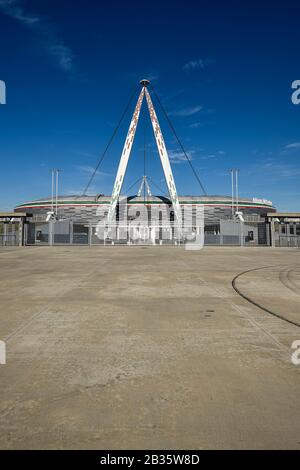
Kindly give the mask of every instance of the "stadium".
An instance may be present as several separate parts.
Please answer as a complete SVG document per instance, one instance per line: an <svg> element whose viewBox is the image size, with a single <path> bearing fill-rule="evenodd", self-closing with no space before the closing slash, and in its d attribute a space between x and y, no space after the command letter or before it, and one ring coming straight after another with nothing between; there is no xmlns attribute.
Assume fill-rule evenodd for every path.
<svg viewBox="0 0 300 470"><path fill-rule="evenodd" d="M99 243L99 239L95 234L95 229L100 219L108 213L111 202L111 197L102 195L94 196L59 196L54 203L57 213L56 228L60 227L59 232L54 237L54 242L70 243L72 238L74 243ZM204 222L204 229L206 242L219 243L221 235L234 244L238 242L240 226L238 222L232 220L232 213L237 209L230 196L179 196L179 202L182 214L183 223L189 221L196 227L196 215L197 207L203 208ZM266 214L275 211L271 201L261 199L239 198L239 209L243 214L244 221L243 225L246 241L258 244L267 244L267 233L265 221ZM140 214L142 205L147 211L147 225L151 226L156 223L158 227L162 224L162 213L167 214L170 224L174 223L174 217L171 200L163 196L133 196L126 198L127 212L127 223L133 222ZM27 212L32 215L31 222L28 226L28 241L31 245L36 242L49 242L47 216L53 208L53 201L51 197L19 204L16 208L16 212ZM162 239L162 235L157 234L157 244ZM116 218L116 224L119 220L117 205Z"/></svg>
<svg viewBox="0 0 300 470"><path fill-rule="evenodd" d="M88 196L59 196L57 202L58 214L60 219L69 219L75 222L84 224L89 223L95 224L99 221L98 208L102 207L104 211L108 211L111 201L111 197L102 195ZM199 205L204 207L205 226L210 227L217 226L222 218L224 220L232 218L232 209L236 206L232 204L232 198L228 196L179 196L179 201L182 211L186 208L193 208ZM127 204L134 207L138 211L141 204L147 207L149 214L149 222L156 219L158 212L165 208L172 206L171 200L163 196L147 196L146 199L142 196L132 196L127 198ZM239 198L239 209L243 211L243 215L250 221L252 216L258 218L265 215L268 212L275 211L271 201L255 198ZM23 203L17 206L15 211L26 211L32 213L32 220L35 222L45 221L48 213L52 207L52 202L51 197Z"/></svg>
<svg viewBox="0 0 300 470"><path fill-rule="evenodd" d="M16 212L31 213L30 223L26 228L27 244L44 243L63 243L94 244L115 241L119 243L145 243L160 244L169 243L180 244L186 239L187 233L196 235L200 233L204 235L206 244L268 244L268 232L265 222L267 214L276 211L271 201L257 198L240 198L238 194L238 170L231 170L232 184L232 196L211 196L207 194L201 181L170 120L153 88L152 93L156 98L177 141L189 165L203 192L202 196L178 196L168 153L159 123L148 88L150 81L143 78L140 83L142 88L138 98L121 156L111 196L100 194L89 196L88 192L91 183L106 153L106 149L81 196L58 196L58 170L52 174L52 197L22 203L15 208ZM150 180L145 173L133 186L140 181L140 186L136 193L124 196L121 192L144 97L146 101L168 193L164 195L153 195L150 188ZM128 232L134 227L134 236ZM114 132L108 148L118 128Z"/></svg>

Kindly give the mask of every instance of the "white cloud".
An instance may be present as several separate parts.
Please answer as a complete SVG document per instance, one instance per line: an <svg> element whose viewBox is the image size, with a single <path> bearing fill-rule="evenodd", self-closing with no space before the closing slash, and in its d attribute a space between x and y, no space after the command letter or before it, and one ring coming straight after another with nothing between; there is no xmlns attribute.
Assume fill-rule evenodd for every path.
<svg viewBox="0 0 300 470"><path fill-rule="evenodd" d="M71 71L71 70L73 66L73 54L70 48L61 43L57 43L49 46L48 49L49 54L56 58L61 68L66 71Z"/></svg>
<svg viewBox="0 0 300 470"><path fill-rule="evenodd" d="M95 154L88 152L77 151L73 153L75 153L75 154L83 157L97 159L99 158L99 154Z"/></svg>
<svg viewBox="0 0 300 470"><path fill-rule="evenodd" d="M199 121L195 122L191 124L190 125L189 127L193 129L196 129L203 126L203 123Z"/></svg>
<svg viewBox="0 0 300 470"><path fill-rule="evenodd" d="M217 158L217 155L215 154L211 154L204 156L200 157L201 160L206 160L210 159Z"/></svg>
<svg viewBox="0 0 300 470"><path fill-rule="evenodd" d="M202 106L196 106L192 107L186 108L171 112L169 114L174 116L185 117L194 115L200 112L203 108Z"/></svg>
<svg viewBox="0 0 300 470"><path fill-rule="evenodd" d="M221 156L223 156L227 153L226 152L222 150L219 150L214 153L206 155L200 157L201 160L207 160L217 158Z"/></svg>
<svg viewBox="0 0 300 470"><path fill-rule="evenodd" d="M213 64L215 61L212 59L204 58L206 59L203 59L191 60L184 65L183 68L185 71L190 72L195 70L198 69L204 70L207 66Z"/></svg>
<svg viewBox="0 0 300 470"><path fill-rule="evenodd" d="M296 152L298 151L296 150L300 150L300 142L295 142L288 144L284 146L282 150L280 151L280 155L282 155L284 156L291 153Z"/></svg>
<svg viewBox="0 0 300 470"><path fill-rule="evenodd" d="M300 175L300 167L297 167L293 165L283 164L274 164L271 162L265 164L260 167L266 171L266 176L271 176L277 178L277 179L282 178L290 178L299 177Z"/></svg>
<svg viewBox="0 0 300 470"><path fill-rule="evenodd" d="M300 142L295 142L290 144L289 144L284 147L284 150L291 150L300 149Z"/></svg>
<svg viewBox="0 0 300 470"><path fill-rule="evenodd" d="M82 173L89 174L87 175L91 175L94 173L95 169L94 167L87 165L79 165L75 166L76 169L77 170ZM108 177L112 176L110 173L102 172L98 170L97 171L95 174L95 176L104 176Z"/></svg>
<svg viewBox="0 0 300 470"><path fill-rule="evenodd" d="M28 13L20 4L19 0L0 0L0 10L7 15L31 29L39 33L40 37L42 40L43 47L49 56L53 57L60 68L66 72L71 72L73 67L73 58L74 56L72 50L67 46L66 46L62 40L58 38L52 26L42 17Z"/></svg>
<svg viewBox="0 0 300 470"><path fill-rule="evenodd" d="M213 125L216 123L213 121L197 121L189 125L189 128L193 129L197 129L208 125Z"/></svg>
<svg viewBox="0 0 300 470"><path fill-rule="evenodd" d="M0 7L4 13L5 13L9 16L25 24L30 26L37 23L41 21L40 17L31 15L25 13L23 8L19 6L18 1L19 0L0 0Z"/></svg>
<svg viewBox="0 0 300 470"><path fill-rule="evenodd" d="M146 79L147 79L151 82L159 80L159 74L158 72L156 73L149 74L147 75L146 73Z"/></svg>
<svg viewBox="0 0 300 470"><path fill-rule="evenodd" d="M185 155L182 151L178 151L177 150L173 151L169 151L168 154L170 159L172 163L178 164L182 163L187 162L187 159ZM186 152L190 160L193 160L193 154L196 152L192 150L188 152Z"/></svg>

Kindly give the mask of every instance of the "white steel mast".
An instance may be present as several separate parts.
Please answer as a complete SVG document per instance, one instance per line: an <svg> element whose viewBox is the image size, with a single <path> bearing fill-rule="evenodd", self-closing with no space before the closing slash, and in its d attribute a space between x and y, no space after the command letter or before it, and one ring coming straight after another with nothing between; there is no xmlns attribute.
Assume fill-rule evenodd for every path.
<svg viewBox="0 0 300 470"><path fill-rule="evenodd" d="M113 189L111 201L107 217L107 223L108 229L111 224L115 215L115 211L122 187L123 182L127 167L128 162L134 139L136 130L144 95L146 95L147 103L156 142L163 169L166 182L179 230L181 230L182 224L181 208L180 207L175 184L171 167L168 155L163 137L150 95L147 88L150 82L144 78L140 83L142 87L129 129L122 153Z"/></svg>
<svg viewBox="0 0 300 470"><path fill-rule="evenodd" d="M182 217L174 179L169 159L164 140L156 114L153 105L150 95L147 89L145 89L146 98L151 120L152 125L163 169L166 182L176 218L180 230L182 226Z"/></svg>
<svg viewBox="0 0 300 470"><path fill-rule="evenodd" d="M113 189L110 205L107 218L107 223L108 227L111 224L114 217L117 204L122 187L132 146L134 139L138 121L139 117L144 94L145 87L143 87L140 93L135 109L129 128L126 140L123 149Z"/></svg>

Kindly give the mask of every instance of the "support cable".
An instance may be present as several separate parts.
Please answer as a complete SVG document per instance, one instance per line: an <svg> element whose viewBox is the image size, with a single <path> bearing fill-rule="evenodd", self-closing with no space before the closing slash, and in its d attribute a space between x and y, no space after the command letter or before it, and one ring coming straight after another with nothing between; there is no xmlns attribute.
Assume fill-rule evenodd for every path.
<svg viewBox="0 0 300 470"><path fill-rule="evenodd" d="M106 147L99 160L88 182L82 195L82 196L86 195L86 193L90 186L98 170L100 165L105 157L107 152L115 137L125 116L136 93L138 86L136 86L132 94L122 114L120 119L115 128L108 142Z"/></svg>
<svg viewBox="0 0 300 470"><path fill-rule="evenodd" d="M146 178L146 127L145 118L144 120L144 170L143 177ZM144 204L145 204L146 186L146 184L144 180L143 192L144 200Z"/></svg>
<svg viewBox="0 0 300 470"><path fill-rule="evenodd" d="M126 194L138 183L144 179L140 177L141 178L139 178L125 191L125 195Z"/></svg>
<svg viewBox="0 0 300 470"><path fill-rule="evenodd" d="M184 148L169 117L160 100L152 84L150 84L150 86L165 117L177 141L181 149L191 168L194 174L194 175L198 182L205 196L207 196L207 193L195 169L192 163L190 158Z"/></svg>
<svg viewBox="0 0 300 470"><path fill-rule="evenodd" d="M151 181L151 182L153 185L154 186L162 193L168 198L169 198L169 194L167 193L165 192L167 191L162 190L153 180L151 177L148 177L148 180Z"/></svg>

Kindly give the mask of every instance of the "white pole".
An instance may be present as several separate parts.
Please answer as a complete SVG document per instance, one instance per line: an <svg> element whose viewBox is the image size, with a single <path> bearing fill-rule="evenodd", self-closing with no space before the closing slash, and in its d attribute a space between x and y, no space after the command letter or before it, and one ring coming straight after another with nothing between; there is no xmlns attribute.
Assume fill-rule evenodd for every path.
<svg viewBox="0 0 300 470"><path fill-rule="evenodd" d="M51 210L53 213L54 207L54 169L51 169L52 177L52 193L51 206Z"/></svg>
<svg viewBox="0 0 300 470"><path fill-rule="evenodd" d="M238 190L238 171L240 170L236 169L235 172L236 170L236 210L238 213L239 209Z"/></svg>
<svg viewBox="0 0 300 470"><path fill-rule="evenodd" d="M231 176L231 182L232 198L231 208L232 214L232 219L234 219L234 180L233 169L230 170Z"/></svg>
<svg viewBox="0 0 300 470"><path fill-rule="evenodd" d="M60 170L56 169L56 205L55 203L56 208L55 211L57 217L58 205L58 183L59 171Z"/></svg>

